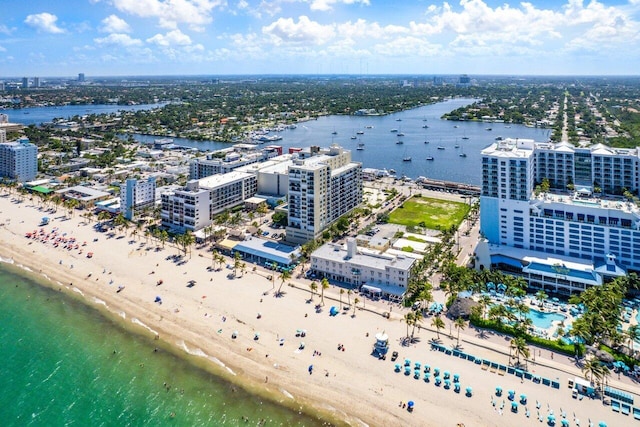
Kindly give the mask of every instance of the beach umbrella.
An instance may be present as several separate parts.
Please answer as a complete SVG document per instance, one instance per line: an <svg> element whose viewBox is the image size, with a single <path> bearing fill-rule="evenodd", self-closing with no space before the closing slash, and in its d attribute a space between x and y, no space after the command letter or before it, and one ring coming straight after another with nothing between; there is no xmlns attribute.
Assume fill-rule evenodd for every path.
<svg viewBox="0 0 640 427"><path fill-rule="evenodd" d="M398 372L399 372L401 367L400 368L400 364L396 363L395 366L395 371Z"/></svg>
<svg viewBox="0 0 640 427"><path fill-rule="evenodd" d="M430 372L430 365L426 364L424 366L424 371L426 372Z"/></svg>
<svg viewBox="0 0 640 427"><path fill-rule="evenodd" d="M408 401L407 406L410 408L414 407L415 403L414 405L414 401Z"/></svg>
<svg viewBox="0 0 640 427"><path fill-rule="evenodd" d="M428 373L424 373L424 380L428 381L430 377L430 373L426 372Z"/></svg>
<svg viewBox="0 0 640 427"><path fill-rule="evenodd" d="M568 427L569 425L569 421L565 419L564 419L561 421L561 425L564 427Z"/></svg>
<svg viewBox="0 0 640 427"><path fill-rule="evenodd" d="M446 379L450 377L450 375L449 371L444 371L444 378Z"/></svg>
<svg viewBox="0 0 640 427"><path fill-rule="evenodd" d="M435 376L439 376L440 370L437 366L435 369L434 367L434 374Z"/></svg>
<svg viewBox="0 0 640 427"><path fill-rule="evenodd" d="M520 397L521 402L524 404L526 404L527 398L526 394L521 394Z"/></svg>
<svg viewBox="0 0 640 427"><path fill-rule="evenodd" d="M598 427L607 427L607 425L604 421L600 421L598 425L600 426Z"/></svg>
<svg viewBox="0 0 640 427"><path fill-rule="evenodd" d="M454 382L459 382L459 376L458 374L454 374L453 377Z"/></svg>
<svg viewBox="0 0 640 427"><path fill-rule="evenodd" d="M416 369L420 369L421 365L421 363L419 362L415 362L415 367Z"/></svg>
<svg viewBox="0 0 640 427"><path fill-rule="evenodd" d="M470 386L466 388L466 394L467 396L471 396L472 394L472 386L471 388Z"/></svg>
<svg viewBox="0 0 640 427"><path fill-rule="evenodd" d="M511 405L513 411L517 411L518 405L516 402L512 402Z"/></svg>
<svg viewBox="0 0 640 427"><path fill-rule="evenodd" d="M411 364L411 360L407 358L405 358L404 361L405 366L407 366Z"/></svg>
<svg viewBox="0 0 640 427"><path fill-rule="evenodd" d="M503 391L502 387L498 386L497 386L495 390L496 390L496 395L499 396L502 394L502 389Z"/></svg>

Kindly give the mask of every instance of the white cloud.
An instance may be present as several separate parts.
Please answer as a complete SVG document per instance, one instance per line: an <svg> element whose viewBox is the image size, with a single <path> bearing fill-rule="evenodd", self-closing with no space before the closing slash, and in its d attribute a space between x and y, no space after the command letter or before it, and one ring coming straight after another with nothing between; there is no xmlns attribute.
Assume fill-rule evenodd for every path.
<svg viewBox="0 0 640 427"><path fill-rule="evenodd" d="M0 46L0 52L6 52L6 48L5 48L2 46Z"/></svg>
<svg viewBox="0 0 640 427"><path fill-rule="evenodd" d="M178 23L184 23L189 25L196 29L201 29L204 25L209 24L212 20L212 12L214 8L225 5L226 0L112 0L114 6L120 11L144 18L157 18L161 27L166 28L176 28Z"/></svg>
<svg viewBox="0 0 640 427"><path fill-rule="evenodd" d="M279 45L283 43L300 43L320 45L325 43L332 39L335 35L335 30L333 25L324 25L311 20L305 15L299 17L298 22L294 22L292 18L281 18L269 25L262 28L263 34L269 36L275 45Z"/></svg>
<svg viewBox="0 0 640 427"><path fill-rule="evenodd" d="M128 23L124 20L113 14L106 18L101 21L102 25L100 28L100 32L113 33L130 33L131 29Z"/></svg>
<svg viewBox="0 0 640 427"><path fill-rule="evenodd" d="M132 38L129 35L125 34L112 33L106 37L93 39L97 44L106 45L118 45L127 47L136 46L140 46L143 44L141 40Z"/></svg>
<svg viewBox="0 0 640 427"><path fill-rule="evenodd" d="M337 3L341 3L349 5L353 4L358 3L369 6L370 4L369 0L312 0L310 6L311 10L325 11L332 10L332 5Z"/></svg>
<svg viewBox="0 0 640 427"><path fill-rule="evenodd" d="M9 35L14 31L15 31L15 26L14 28L10 28L5 25L1 24L0 25L0 33L4 34Z"/></svg>
<svg viewBox="0 0 640 427"><path fill-rule="evenodd" d="M174 30L163 34L158 34L146 40L149 43L156 44L160 46L184 46L191 45L192 42L190 37L179 30Z"/></svg>
<svg viewBox="0 0 640 427"><path fill-rule="evenodd" d="M58 18L54 15L49 13L43 12L45 13L33 14L27 16L24 22L28 25L40 31L55 34L65 33L65 30L57 26L56 22Z"/></svg>

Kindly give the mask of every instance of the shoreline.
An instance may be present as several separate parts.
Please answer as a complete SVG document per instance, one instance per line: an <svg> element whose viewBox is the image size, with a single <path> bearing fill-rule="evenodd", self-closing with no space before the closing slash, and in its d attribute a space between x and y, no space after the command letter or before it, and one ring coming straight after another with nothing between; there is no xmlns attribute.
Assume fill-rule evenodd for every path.
<svg viewBox="0 0 640 427"><path fill-rule="evenodd" d="M208 375L212 375L224 383L242 388L245 392L264 399L271 403L305 415L318 421L338 426L344 422L339 419L333 419L334 415L321 410L305 402L301 398L297 399L285 389L271 390L262 387L250 378L245 376L245 370L238 367L236 372L233 368L213 355L207 353L194 343L188 342L162 328L154 329L138 318L129 316L127 312L81 290L75 286L65 285L44 273L35 272L32 267L22 262L22 254L11 251L11 257L7 258L0 256L0 262L4 268L16 275L27 278L31 282L51 292L60 292L84 308L96 314L122 331L144 341L146 345L158 347ZM15 258L20 258L19 263Z"/></svg>
<svg viewBox="0 0 640 427"><path fill-rule="evenodd" d="M561 377L562 387L558 390L528 382L523 384L514 375L499 376L473 364L431 349L429 343L437 335L430 330L426 318L414 344L402 345L407 326L401 320L405 310L396 305L367 300L363 310L342 310L338 316L329 317L329 307L353 303L353 297L340 296L338 287L333 286L325 292L325 305L318 313L313 307L321 301L319 294L312 297L307 282L292 278L293 286L281 286L286 296L276 299L272 293L281 283L277 277L274 283L265 277L272 273L259 267L240 276L228 278L229 269L211 270L212 261L205 250L194 247L191 255L176 263L177 248L159 245L140 236L100 233L80 215L69 218L61 212L46 212L34 202L7 197L0 197L0 236L6 244L0 256L12 258L16 267L22 265L26 273L40 277L92 308L102 311L129 330L152 339L159 333L159 341L177 356L256 395L318 419L340 425L373 425L443 426L456 424L494 426L538 424L537 418L507 412L498 417L490 398L496 385L515 389L543 402L565 408L576 406L581 419L605 419L610 422L611 410L596 403L574 401L564 385L566 373L553 367L561 361L534 365L535 374L555 379ZM437 387L432 383L394 372L394 364L407 358L460 374L463 393ZM504 337L495 336L479 340L470 327L461 342L466 353L507 364ZM371 355L375 333L389 334L390 351L400 352L398 362L382 361ZM56 247L43 237L56 230L85 244L70 250ZM42 239L27 239L24 234L35 230L43 214L54 219L43 230ZM456 340L444 331L438 336L439 342L453 348ZM416 410L409 412L397 403L415 400ZM464 396L466 386L473 387L473 397ZM305 338L296 337L296 330L307 330ZM568 371L582 377L579 370L568 366ZM390 320L380 316L383 311L391 312ZM88 250L94 253L92 258L85 257ZM312 364L313 372L306 370Z"/></svg>

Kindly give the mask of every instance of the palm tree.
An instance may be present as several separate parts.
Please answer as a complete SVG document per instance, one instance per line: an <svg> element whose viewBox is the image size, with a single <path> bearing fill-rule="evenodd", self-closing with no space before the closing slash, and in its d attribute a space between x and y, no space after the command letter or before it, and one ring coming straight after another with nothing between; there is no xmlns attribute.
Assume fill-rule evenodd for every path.
<svg viewBox="0 0 640 427"><path fill-rule="evenodd" d="M181 236L180 243L183 247L184 254L186 255L188 249L189 250L189 254L191 258L191 248L190 250L191 245L195 242L195 238L193 234L188 230L183 234Z"/></svg>
<svg viewBox="0 0 640 427"><path fill-rule="evenodd" d="M465 320L461 317L455 318L454 325L457 330L457 346L459 346L460 335L460 331L465 329L466 325L466 324Z"/></svg>
<svg viewBox="0 0 640 427"><path fill-rule="evenodd" d="M407 330L406 339L409 342L410 337L409 332L409 328L413 323L414 325L415 317L415 313L412 311L408 311L404 316L404 320L407 326Z"/></svg>
<svg viewBox="0 0 640 427"><path fill-rule="evenodd" d="M537 300L538 300L538 305L541 306L542 306L544 302L548 297L548 295L544 290L540 289L542 290L537 291L535 295Z"/></svg>
<svg viewBox="0 0 640 427"><path fill-rule="evenodd" d="M241 266L241 257L240 253L236 251L234 254L234 265L233 263L234 276L237 276L237 271Z"/></svg>
<svg viewBox="0 0 640 427"><path fill-rule="evenodd" d="M515 337L510 342L510 353L513 349L515 359L517 359L516 366L520 366L520 357L523 356L526 360L530 355L530 351L528 347L525 339L521 337Z"/></svg>
<svg viewBox="0 0 640 427"><path fill-rule="evenodd" d="M326 277L321 279L321 304L324 305L324 290L328 289L330 286L327 278Z"/></svg>
<svg viewBox="0 0 640 427"><path fill-rule="evenodd" d="M352 316L355 317L356 315L356 308L360 301L358 297L356 297L355 299L354 297L353 314Z"/></svg>
<svg viewBox="0 0 640 427"><path fill-rule="evenodd" d="M317 282L313 281L312 281L310 285L309 284L311 295L310 300L313 300L314 293L317 291L318 287L318 286Z"/></svg>
<svg viewBox="0 0 640 427"><path fill-rule="evenodd" d="M349 289L348 291L347 289L348 305L349 306L351 306L350 297L352 294L353 293L351 289Z"/></svg>
<svg viewBox="0 0 640 427"><path fill-rule="evenodd" d="M595 357L591 357L584 363L581 370L584 375L585 379L589 380L591 383L595 383L601 376L601 364L599 360Z"/></svg>
<svg viewBox="0 0 640 427"><path fill-rule="evenodd" d="M414 311L413 314L413 320L412 327L413 325L411 336L413 342L414 335L416 326L418 326L418 324L422 322L423 318L422 313L422 311Z"/></svg>
<svg viewBox="0 0 640 427"><path fill-rule="evenodd" d="M279 277L281 281L280 287L278 288L277 295L280 296L282 295L281 290L282 287L285 281L289 280L291 277L291 272L287 269L283 269Z"/></svg>
<svg viewBox="0 0 640 427"><path fill-rule="evenodd" d="M640 340L640 325L635 324L637 325L631 325L625 332L629 345L629 355L633 355L633 345L634 341L636 341Z"/></svg>
<svg viewBox="0 0 640 427"><path fill-rule="evenodd" d="M440 339L439 332L440 330L445 328L445 324L441 317L439 316L440 315L436 316L432 319L431 326L435 327L437 331L437 336L438 340Z"/></svg>
<svg viewBox="0 0 640 427"><path fill-rule="evenodd" d="M339 304L341 310L342 308L342 296L345 292L344 289L341 288L339 292Z"/></svg>
<svg viewBox="0 0 640 427"><path fill-rule="evenodd" d="M482 295L479 299L478 301L482 309L482 318L485 319L486 315L487 307L489 307L493 302L492 298L488 295Z"/></svg>

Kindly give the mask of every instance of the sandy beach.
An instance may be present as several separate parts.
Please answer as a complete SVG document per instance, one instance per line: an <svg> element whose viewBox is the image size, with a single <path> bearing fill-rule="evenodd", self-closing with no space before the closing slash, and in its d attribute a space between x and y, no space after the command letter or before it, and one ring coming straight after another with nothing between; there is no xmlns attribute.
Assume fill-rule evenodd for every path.
<svg viewBox="0 0 640 427"><path fill-rule="evenodd" d="M631 417L614 412L600 401L572 399L566 380L582 374L572 359L542 350L528 368L537 375L559 381L562 386L556 389L511 375L501 375L474 363L431 349L430 342L437 334L430 329L431 318L425 318L417 341L409 346L400 344L408 329L401 320L405 310L396 305L368 300L354 312L353 308L336 316L329 316L329 307L339 305L338 288L332 286L325 294L325 306L317 313L320 296L311 297L308 280L292 278L293 286L284 285L285 296L274 298L274 289L281 285L276 275L275 284L267 278L271 272L249 264L245 273L233 278L231 269L213 270L209 251L195 248L182 261L173 257L182 254L176 247L139 236L129 236L115 230L113 236L94 230L95 221L89 222L78 213L69 218L65 208L49 213L28 198L21 202L7 195L0 197L0 237L3 243L0 255L4 260L24 267L51 280L54 288L81 296L90 304L130 323L142 333L158 337L159 342L198 357L213 371L243 386L294 407L318 412L329 421L351 425L390 426L502 426L546 424L547 415L553 409L559 426L563 411L572 426L606 421L608 426L622 426L634 422ZM461 333L461 348L467 353L506 365L509 361L508 339L493 334L481 339L471 327ZM461 392L434 385L433 376L429 382L409 376L394 371L395 363L403 363L405 358L460 375ZM399 361L379 360L371 355L375 334L383 331L389 335L391 351L399 351ZM527 396L528 402L513 413L507 397L507 389ZM627 378L619 380L612 374L609 385L637 394L639 388ZM456 330L450 338L448 326L440 335L440 343L450 348L456 344ZM415 410L410 412L400 404L415 401ZM71 249L65 249L63 239L76 239ZM496 385L506 390L502 397L495 397ZM52 221L44 227L38 226L43 215ZM39 235L28 239L25 234L34 231ZM466 396L466 387L472 387L472 396ZM390 320L381 315L391 310ZM300 329L306 332L304 337L297 336ZM56 248L51 241L62 239ZM538 411L544 420L539 422Z"/></svg>

